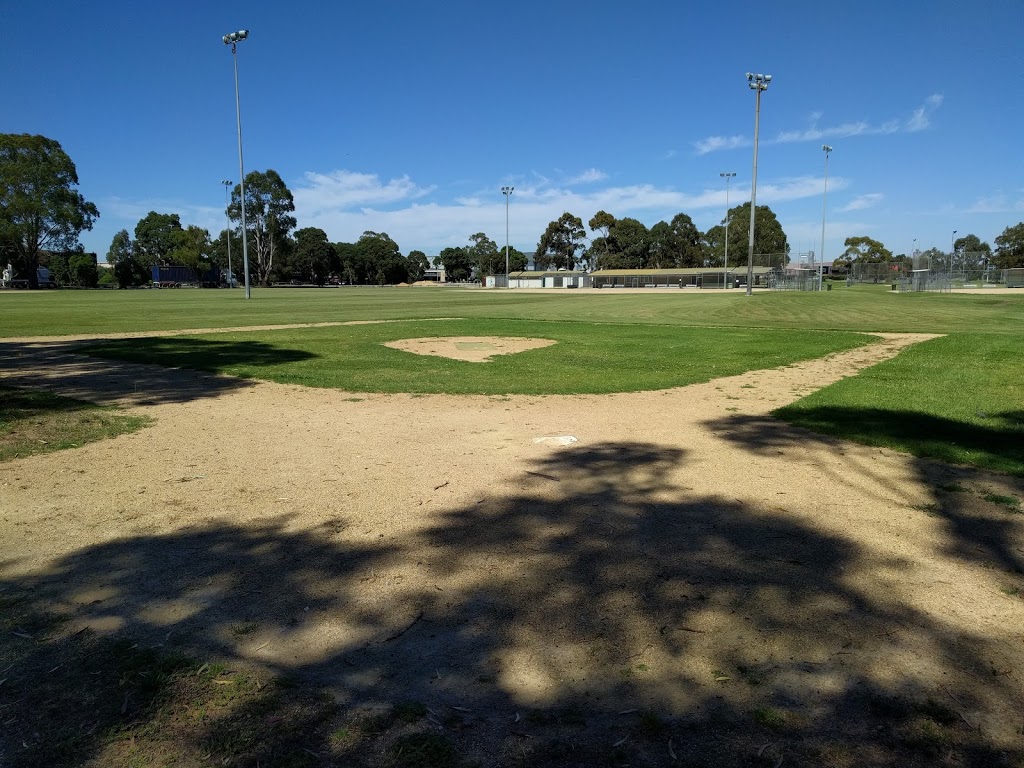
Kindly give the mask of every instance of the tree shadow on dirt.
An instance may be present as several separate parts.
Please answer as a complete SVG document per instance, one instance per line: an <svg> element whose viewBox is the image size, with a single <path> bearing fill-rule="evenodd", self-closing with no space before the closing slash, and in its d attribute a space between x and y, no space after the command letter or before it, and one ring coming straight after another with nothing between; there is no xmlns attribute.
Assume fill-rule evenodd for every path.
<svg viewBox="0 0 1024 768"><path fill-rule="evenodd" d="M178 369L175 364L193 359L190 353L200 347L206 359L217 362L209 367L249 364L256 366L267 366L309 359L315 356L305 351L283 349L258 341L213 341L171 338L154 338L111 341L101 345L83 346L82 342L29 343L0 342L0 381L6 385L31 389L46 389L62 395L105 405L152 405L187 402L219 395L252 386L252 382L239 378L213 375L196 370ZM116 357L102 357L97 355L116 352Z"/></svg>
<svg viewBox="0 0 1024 768"><path fill-rule="evenodd" d="M1007 497L1010 508L997 502L988 504L966 503L971 495L985 494L992 477L984 470L942 464L927 458L911 458L915 478L933 491L933 500L926 511L943 520L946 526L944 553L1017 574L1024 573L1024 522L1019 515L1007 514L1013 511L1012 497ZM842 440L802 429L770 417L734 416L708 424L719 435L756 455L775 456L781 451L825 449L836 455L842 454L847 447ZM1001 430L959 425L965 428L958 432L964 439L962 446L1006 456L1015 461L1024 460L1024 449L1019 441L1013 444L1010 433ZM908 419L922 435L952 434L949 420L917 415L916 419ZM902 425L890 427L890 433L905 436L909 427ZM844 480L836 476L834 492L841 493ZM864 469L851 463L848 475L855 475ZM896 421L898 414L889 413ZM859 409L840 409L853 412Z"/></svg>
<svg viewBox="0 0 1024 768"><path fill-rule="evenodd" d="M682 492L672 479L688 458L683 450L630 442L569 449L538 460L520 477L519 492L433 513L426 528L393 537L336 519L315 530L297 530L286 517L248 526L219 523L173 533L114 541L80 550L31 578L0 577L0 593L49 616L141 639L139 643L259 668L332 693L344 727L332 732L319 711L293 715L288 729L302 732L309 765L453 765L457 762L402 762L409 735L444 739L462 759L482 765L667 765L776 765L783 757L787 765L1010 765L1024 755L1007 746L1023 697L1013 676L992 673L993 641L965 626L951 627L902 600L898 592L856 577L873 568L903 569L901 560L867 560L857 544L780 512L750 509L733 500ZM195 750L255 766L257 759L237 746L215 747L228 720L268 724L268 694L258 693L188 733ZM10 754L31 724L23 702L33 682L12 669L7 748ZM363 706L386 713L409 701L423 708L415 726L395 720L377 731L351 714ZM81 752L96 755L112 733L101 731ZM358 750L336 734L363 733ZM971 532L951 527L950 541ZM75 646L77 635L54 641Z"/></svg>

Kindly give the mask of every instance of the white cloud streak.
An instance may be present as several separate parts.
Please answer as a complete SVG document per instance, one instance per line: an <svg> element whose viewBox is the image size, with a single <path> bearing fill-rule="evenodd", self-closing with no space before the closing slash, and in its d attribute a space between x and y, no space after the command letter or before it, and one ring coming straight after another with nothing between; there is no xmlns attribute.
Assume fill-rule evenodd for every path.
<svg viewBox="0 0 1024 768"><path fill-rule="evenodd" d="M607 173L595 168L590 168L578 175L570 178L565 181L566 185L595 183L608 179Z"/></svg>
<svg viewBox="0 0 1024 768"><path fill-rule="evenodd" d="M900 133L915 133L928 129L931 125L931 119L935 111L942 105L945 97L941 94L932 94L906 118L889 120L876 125L864 120L823 127L818 125L822 116L820 112L813 113L809 116L810 124L807 128L782 131L773 138L766 139L761 143L776 144L811 142L832 139L874 135L888 135ZM703 155L715 151L750 146L753 141L744 136L735 136L729 137L713 136L694 142L697 155Z"/></svg>
<svg viewBox="0 0 1024 768"><path fill-rule="evenodd" d="M838 209L841 212L848 212L867 209L876 205L884 199L884 193L871 193L862 195L856 197L843 207Z"/></svg>
<svg viewBox="0 0 1024 768"><path fill-rule="evenodd" d="M695 142L695 148L698 155L704 155L715 151L739 148L752 145L752 140L742 135L736 135L734 136L712 136Z"/></svg>
<svg viewBox="0 0 1024 768"><path fill-rule="evenodd" d="M337 170L326 174L310 172L304 173L303 184L293 191L296 207L315 213L320 210L328 210L368 205L379 205L420 198L431 193L434 187L420 187L412 182L407 175L381 183L378 175L358 173L345 170Z"/></svg>

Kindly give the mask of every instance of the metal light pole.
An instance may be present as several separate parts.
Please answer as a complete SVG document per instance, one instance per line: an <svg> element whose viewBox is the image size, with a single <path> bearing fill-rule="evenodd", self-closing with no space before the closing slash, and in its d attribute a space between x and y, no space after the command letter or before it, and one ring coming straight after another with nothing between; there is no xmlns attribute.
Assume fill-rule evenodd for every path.
<svg viewBox="0 0 1024 768"><path fill-rule="evenodd" d="M817 290L821 291L822 285L822 278L824 254L825 236L825 227L827 203L828 158L834 147L827 145L822 145L822 149L825 154L825 161L823 201L821 248L819 252Z"/></svg>
<svg viewBox="0 0 1024 768"><path fill-rule="evenodd" d="M731 178L736 176L736 172L721 172L719 176L725 178L726 182L726 206L725 229L725 249L723 279L723 289L727 288L728 276L728 251L729 237L728 237L730 217L729 200L729 190Z"/></svg>
<svg viewBox="0 0 1024 768"><path fill-rule="evenodd" d="M225 190L226 204L225 212L227 223L226 237L227 243L228 267L228 288L232 287L231 283L233 276L232 270L231 241L230 232L231 226L230 217L228 212L230 204L230 189L233 184L231 180L221 180Z"/></svg>
<svg viewBox="0 0 1024 768"><path fill-rule="evenodd" d="M757 168L759 127L759 120L760 100L762 91L766 90L772 79L772 75L753 74L748 72L746 76L749 88L756 92L755 109L755 129L753 151L753 163L748 256L748 269L746 291L747 296L752 296L754 234L755 230Z"/></svg>
<svg viewBox="0 0 1024 768"><path fill-rule="evenodd" d="M506 203L506 244L505 248L506 284L507 289L511 288L509 273L509 202L511 193L515 190L513 186L502 186L501 191L505 197Z"/></svg>
<svg viewBox="0 0 1024 768"><path fill-rule="evenodd" d="M236 104L236 117L237 123L240 187L241 228L242 227L245 299L251 298L250 277L247 242L247 237L244 192L244 169L243 160L238 77L237 54L236 43L248 38L248 30L240 30L223 36L222 40L225 45L230 45L234 64L234 69Z"/></svg>
<svg viewBox="0 0 1024 768"><path fill-rule="evenodd" d="M951 237L951 247L949 265L949 272L950 288L952 286L954 266L955 242L955 235L957 234L957 230L953 230Z"/></svg>

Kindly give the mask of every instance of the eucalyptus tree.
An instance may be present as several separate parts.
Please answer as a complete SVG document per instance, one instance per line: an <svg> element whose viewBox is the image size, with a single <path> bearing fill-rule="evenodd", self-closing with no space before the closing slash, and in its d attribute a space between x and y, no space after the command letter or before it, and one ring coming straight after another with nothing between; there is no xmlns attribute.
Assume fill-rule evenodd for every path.
<svg viewBox="0 0 1024 768"><path fill-rule="evenodd" d="M258 282L268 286L276 255L288 247L288 235L297 223L295 217L291 215L295 209L293 195L276 171L269 169L265 172L254 171L247 174L245 180L245 206L246 230L250 254L250 270L254 271ZM228 209L228 217L241 225L240 185L235 185Z"/></svg>
<svg viewBox="0 0 1024 768"><path fill-rule="evenodd" d="M31 288L38 288L37 270L40 256L43 251L70 253L80 251L78 239L82 231L91 230L95 219L99 217L98 209L75 188L79 183L76 166L57 141L40 135L22 134L0 134L0 237L6 261L10 261L16 274L28 280Z"/></svg>

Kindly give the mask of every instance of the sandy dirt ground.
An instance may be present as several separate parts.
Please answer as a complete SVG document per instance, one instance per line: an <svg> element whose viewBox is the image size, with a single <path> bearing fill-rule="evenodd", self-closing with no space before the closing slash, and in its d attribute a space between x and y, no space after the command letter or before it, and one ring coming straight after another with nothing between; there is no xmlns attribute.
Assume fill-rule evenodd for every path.
<svg viewBox="0 0 1024 768"><path fill-rule="evenodd" d="M487 712L510 722L520 708L579 702L612 713L644 707L678 716L775 706L820 729L839 721L855 729L858 697L871 692L939 699L998 748L1020 748L1024 695L1024 538L1022 519L991 498L1024 495L1022 481L817 436L770 418L770 411L898 353L925 335L878 334L873 344L827 357L671 390L598 396L418 396L351 393L249 381L83 357L66 341L0 343L0 381L126 407L156 420L142 431L67 451L0 464L0 584L5 592L30 592L40 605L100 631L128 630L147 639L328 684L343 704L414 698L433 708Z"/></svg>
<svg viewBox="0 0 1024 768"><path fill-rule="evenodd" d="M489 362L494 355L506 355L549 346L557 342L552 340L517 337L474 336L472 337L432 337L397 340L393 342L385 342L385 346L415 354L444 357L461 361L481 363Z"/></svg>

